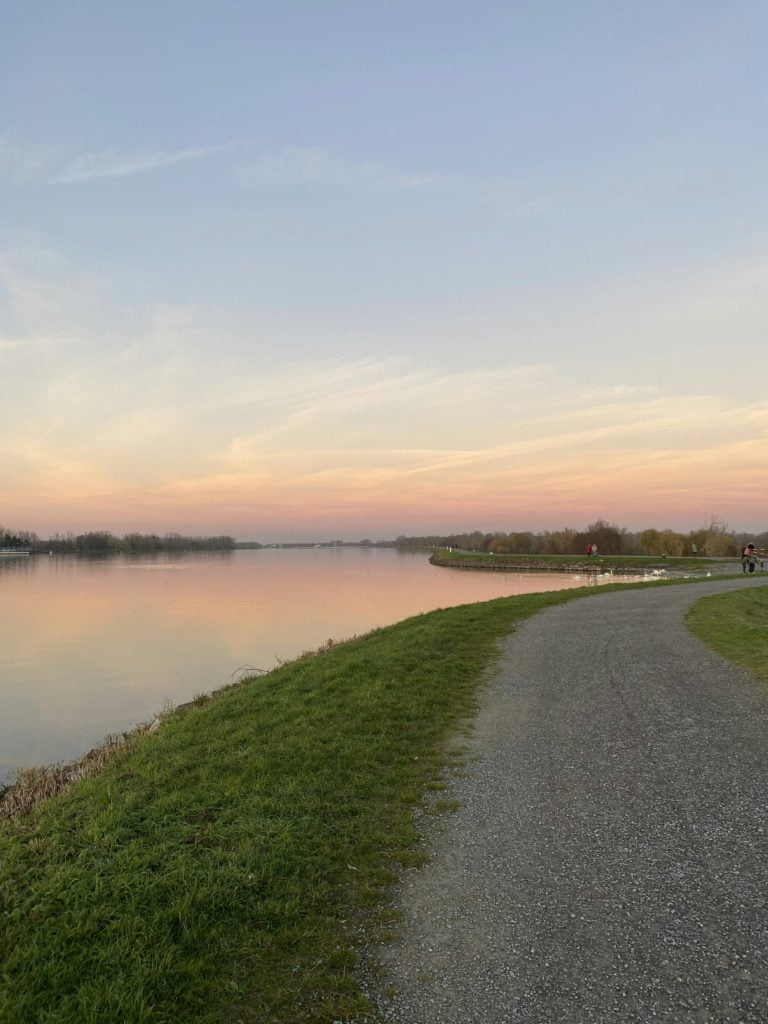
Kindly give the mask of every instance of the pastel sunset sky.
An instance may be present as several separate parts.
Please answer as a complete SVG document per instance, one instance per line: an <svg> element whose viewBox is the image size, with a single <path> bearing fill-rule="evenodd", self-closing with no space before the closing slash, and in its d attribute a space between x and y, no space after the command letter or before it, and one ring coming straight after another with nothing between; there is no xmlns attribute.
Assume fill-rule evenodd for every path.
<svg viewBox="0 0 768 1024"><path fill-rule="evenodd" d="M31 0L4 7L0 55L0 522L17 529L221 533L263 541L582 526L599 516L627 526L691 529L715 513L737 530L766 529L765 477L768 466L768 134L768 5L762 0L247 0Z"/></svg>

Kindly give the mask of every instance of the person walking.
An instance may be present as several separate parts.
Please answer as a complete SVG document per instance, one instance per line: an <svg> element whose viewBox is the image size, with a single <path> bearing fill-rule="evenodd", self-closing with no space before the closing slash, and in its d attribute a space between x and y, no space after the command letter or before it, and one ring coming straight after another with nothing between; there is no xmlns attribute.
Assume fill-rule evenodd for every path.
<svg viewBox="0 0 768 1024"><path fill-rule="evenodd" d="M758 556L754 543L748 543L742 551L742 569L743 573L754 573L756 565L758 561ZM761 560L761 568L764 563Z"/></svg>

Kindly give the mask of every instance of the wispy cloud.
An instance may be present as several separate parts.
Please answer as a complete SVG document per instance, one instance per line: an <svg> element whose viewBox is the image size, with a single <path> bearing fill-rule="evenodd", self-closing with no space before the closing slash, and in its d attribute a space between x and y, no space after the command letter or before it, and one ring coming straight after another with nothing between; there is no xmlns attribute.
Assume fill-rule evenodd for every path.
<svg viewBox="0 0 768 1024"><path fill-rule="evenodd" d="M130 155L121 154L113 151L82 154L67 164L54 176L49 179L52 184L71 184L98 178L118 178L145 173L159 168L196 160L219 154L229 147L222 145L211 145L200 147L172 150L156 150L140 154Z"/></svg>
<svg viewBox="0 0 768 1024"><path fill-rule="evenodd" d="M117 150L72 152L71 148L34 143L18 143L0 134L0 178L18 184L34 184L67 185L103 178L121 178L146 173L165 167L198 160L217 155L231 148L233 143L219 144L173 149L155 149L130 152L122 152Z"/></svg>
<svg viewBox="0 0 768 1024"><path fill-rule="evenodd" d="M448 179L435 175L404 173L385 163L368 160L356 160L335 154L321 147L289 147L275 154L264 154L240 170L239 177L243 183L266 185L317 185L340 188L353 188L375 191L392 191L409 190L444 184Z"/></svg>
<svg viewBox="0 0 768 1024"><path fill-rule="evenodd" d="M546 215L554 203L547 197L531 196L519 185L501 180L485 181L448 173L426 173L405 171L384 160L359 159L321 146L290 146L275 152L257 152L252 159L241 164L233 173L241 184L253 187L307 187L376 193L409 192L438 189L460 202L476 204L508 220L530 220ZM204 160L247 145L242 141L178 148L158 148L129 151L113 149L75 152L69 147L16 141L0 134L0 179L17 185L44 184L55 186L74 186L97 180L129 178L181 164Z"/></svg>
<svg viewBox="0 0 768 1024"><path fill-rule="evenodd" d="M532 220L548 214L553 206L552 198L544 196L530 196L527 190L517 183L503 180L483 180L450 173L424 173L406 172L385 161L360 159L339 154L320 146L292 146L275 153L263 153L239 169L236 176L244 185L270 187L317 187L331 189L352 189L363 192L406 192L419 190L438 189L458 201L483 207L508 220Z"/></svg>
<svg viewBox="0 0 768 1024"><path fill-rule="evenodd" d="M490 514L541 525L541 507L568 523L605 514L631 524L688 521L697 502L716 507L736 523L756 514L764 502L757 473L768 436L768 408L757 391L748 403L741 392L719 397L713 384L690 394L675 374L654 384L628 383L618 367L612 379L595 381L588 370L509 359L492 367L412 357L265 363L241 327L230 338L225 324L203 307L156 304L127 317L119 293L91 274L78 273L54 252L36 248L0 256L0 285L15 327L0 339L5 386L0 405L0 496L17 523L32 504L58 511L90 509L96 500L109 500L117 518L121 508L163 508L164 521L177 522L187 508L205 508L212 524L236 507L325 509L341 523L350 508L364 505L370 515L397 505L406 524L417 506L436 523L447 509L463 507L466 522L486 522ZM757 293L765 279L758 273L752 285Z"/></svg>
<svg viewBox="0 0 768 1024"><path fill-rule="evenodd" d="M669 488L678 488L680 507L714 495L728 516L735 514L723 497L736 480L743 481L740 516L759 503L759 483L751 472L766 444L768 413L764 405L630 387L594 388L538 366L505 367L493 372L420 366L404 360L287 366L269 371L220 364L213 383L203 357L182 362L153 334L127 348L98 356L88 351L51 353L46 373L36 383L39 401L29 395L9 411L1 453L5 469L3 491L21 507L35 496L52 507L85 507L94 497L108 497L115 509L130 499L131 507L163 507L166 515L180 515L189 506L205 507L211 520L256 503L269 514L280 508L318 506L343 519L350 507L428 509L432 517L461 504L478 508L477 515L528 516L538 524L542 502L570 522L589 514L571 510L593 501L599 514L615 515L618 504L638 507L651 523L675 510ZM541 399L554 388L565 398L559 410ZM175 330L186 330L184 311L177 311Z"/></svg>

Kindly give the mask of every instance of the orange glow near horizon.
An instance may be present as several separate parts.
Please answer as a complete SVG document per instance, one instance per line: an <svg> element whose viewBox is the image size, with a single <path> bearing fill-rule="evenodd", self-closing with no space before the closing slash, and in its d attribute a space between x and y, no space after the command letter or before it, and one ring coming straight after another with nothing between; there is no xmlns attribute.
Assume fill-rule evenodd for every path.
<svg viewBox="0 0 768 1024"><path fill-rule="evenodd" d="M443 471L429 468L420 474L411 469L373 473L348 470L318 480L311 475L252 484L246 475L176 481L169 486L143 489L117 483L110 493L86 487L84 479L71 497L64 491L38 494L34 502L22 493L4 495L2 519L9 528L34 530L46 537L57 531L107 529L119 534L132 531L228 534L245 539L336 536L348 539L488 528L537 530L584 524L603 517L632 529L669 526L681 529L696 528L713 511L732 522L735 528L758 528L764 516L763 486L755 469L758 452L756 446L682 454L677 452L566 455L539 460L514 459L509 466L466 463Z"/></svg>
<svg viewBox="0 0 768 1024"><path fill-rule="evenodd" d="M763 484L757 471L765 456L768 412L764 404L702 396L661 395L654 389L562 389L563 405L538 405L538 394L555 384L544 371L399 375L386 365L322 375L314 388L311 369L293 379L291 395L273 412L272 426L257 433L250 427L248 409L241 410L214 451L206 431L221 429L181 408L168 423L134 411L105 434L7 438L3 446L8 468L2 484L2 523L46 536L58 531L226 533L245 540L390 538L399 534L426 534L478 529L535 530L583 525L602 517L634 530L652 526L692 530L715 512L739 530L763 527Z"/></svg>

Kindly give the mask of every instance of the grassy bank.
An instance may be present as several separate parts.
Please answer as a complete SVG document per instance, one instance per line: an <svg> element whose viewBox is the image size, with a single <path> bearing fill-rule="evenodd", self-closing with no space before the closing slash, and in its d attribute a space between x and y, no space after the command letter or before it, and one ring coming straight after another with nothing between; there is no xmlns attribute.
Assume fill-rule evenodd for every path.
<svg viewBox="0 0 768 1024"><path fill-rule="evenodd" d="M598 592L587 588L491 601L430 613L277 669L171 718L153 735L141 736L132 752L117 753L100 775L49 801L30 816L0 826L0 1020L5 1024L174 1024L330 1022L364 1014L365 1007L353 978L356 940L387 929L377 909L399 867L419 859L411 812L451 756L447 743L472 712L483 671L492 663L499 640L521 619L545 607Z"/></svg>
<svg viewBox="0 0 768 1024"><path fill-rule="evenodd" d="M365 907L376 907L399 865L414 858L412 808L444 763L446 738L472 712L478 682L503 636L522 617L580 594L570 591L498 600L420 616L247 682L207 704L170 718L156 734L143 738L132 752L116 756L99 776L50 801L28 818L4 824L0 830L0 1021L18 1024L182 1023L230 1020L267 1022L332 1021L360 1011L363 1005L351 976L354 937Z"/></svg>
<svg viewBox="0 0 768 1024"><path fill-rule="evenodd" d="M738 664L768 684L768 586L706 597L697 602L691 609L687 617L687 625L702 641L732 662Z"/></svg>
<svg viewBox="0 0 768 1024"><path fill-rule="evenodd" d="M515 569L548 569L555 571L574 569L598 571L639 572L656 568L660 569L689 571L704 570L709 566L723 564L720 560L697 557L671 557L636 555L600 555L593 558L580 555L516 554L494 554L486 552L468 552L439 548L434 552L433 561L440 565L500 569L508 566ZM734 570L739 566L738 559L733 559Z"/></svg>

